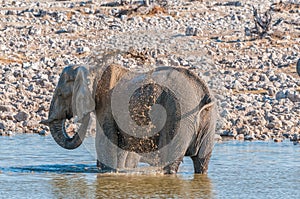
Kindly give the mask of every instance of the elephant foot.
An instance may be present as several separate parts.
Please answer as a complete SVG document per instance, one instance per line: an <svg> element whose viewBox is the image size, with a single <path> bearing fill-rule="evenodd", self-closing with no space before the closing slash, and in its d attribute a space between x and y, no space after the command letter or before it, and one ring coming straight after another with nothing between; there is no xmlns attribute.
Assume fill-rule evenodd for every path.
<svg viewBox="0 0 300 199"><path fill-rule="evenodd" d="M97 168L103 172L116 172L117 170L106 165L102 163L98 160L97 161Z"/></svg>
<svg viewBox="0 0 300 199"><path fill-rule="evenodd" d="M182 161L183 160L176 160L176 161L168 165L163 168L163 173L166 174L176 174L179 168L179 166Z"/></svg>
<svg viewBox="0 0 300 199"><path fill-rule="evenodd" d="M194 172L200 174L207 174L208 166L209 161L211 156L211 153L210 153L203 158L199 158L198 156L191 157L193 161L194 167Z"/></svg>

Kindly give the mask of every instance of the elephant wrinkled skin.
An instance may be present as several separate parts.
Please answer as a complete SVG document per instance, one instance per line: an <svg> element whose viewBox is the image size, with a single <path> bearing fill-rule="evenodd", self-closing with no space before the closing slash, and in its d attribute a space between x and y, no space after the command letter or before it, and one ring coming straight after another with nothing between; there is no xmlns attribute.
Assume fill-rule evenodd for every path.
<svg viewBox="0 0 300 199"><path fill-rule="evenodd" d="M187 69L179 67L160 67L146 73L134 73L130 70L117 65L109 65L105 70L93 71L93 75L88 69L82 66L70 66L65 68L61 75L52 100L48 120L42 122L49 125L51 133L57 143L64 148L71 149L78 147L83 141L89 121L89 113L94 112L96 116L97 130L96 138L97 166L101 169L110 169L135 168L140 160L154 166L162 166L164 173L176 173L184 156L189 156L193 159L195 173L206 173L213 146L217 114L213 96L206 84L195 74ZM75 118L82 123L79 129L71 138L65 131L65 119ZM146 136L138 136L141 131L152 128L154 123L156 131L152 134L145 133ZM94 86L91 93L88 86L89 77ZM129 110L128 119L121 114ZM161 125L161 128L156 129L156 125Z"/></svg>

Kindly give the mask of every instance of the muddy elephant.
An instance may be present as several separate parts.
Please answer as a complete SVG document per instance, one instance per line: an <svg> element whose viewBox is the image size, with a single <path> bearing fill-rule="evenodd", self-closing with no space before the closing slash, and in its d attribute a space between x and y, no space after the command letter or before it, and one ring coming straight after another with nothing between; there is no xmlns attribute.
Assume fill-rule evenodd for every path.
<svg viewBox="0 0 300 199"><path fill-rule="evenodd" d="M65 68L60 76L50 107L48 120L41 122L48 125L55 141L64 148L73 149L79 146L83 141L89 121L90 112L94 112L96 119L96 138L97 166L101 169L115 170L125 168L135 168L140 160L154 166L160 166L165 174L176 173L184 156L189 156L193 159L195 173L206 173L213 147L216 122L216 105L211 92L203 80L195 73L185 68L177 67L159 67L144 73L135 73L118 65L110 65L104 69L92 70L82 66L69 66ZM71 136L65 131L65 121L72 118L81 123L79 130Z"/></svg>

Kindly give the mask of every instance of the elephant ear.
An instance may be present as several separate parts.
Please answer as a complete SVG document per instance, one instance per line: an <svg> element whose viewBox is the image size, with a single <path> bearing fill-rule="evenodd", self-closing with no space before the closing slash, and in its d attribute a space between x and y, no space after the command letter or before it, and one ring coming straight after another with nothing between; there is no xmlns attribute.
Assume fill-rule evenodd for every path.
<svg viewBox="0 0 300 199"><path fill-rule="evenodd" d="M84 67L81 66L76 69L77 71L74 83L73 93L72 100L72 106L73 116L77 116L77 121L79 121L80 122L83 117L87 114L91 112L95 109L95 103L91 93L88 86L88 70Z"/></svg>

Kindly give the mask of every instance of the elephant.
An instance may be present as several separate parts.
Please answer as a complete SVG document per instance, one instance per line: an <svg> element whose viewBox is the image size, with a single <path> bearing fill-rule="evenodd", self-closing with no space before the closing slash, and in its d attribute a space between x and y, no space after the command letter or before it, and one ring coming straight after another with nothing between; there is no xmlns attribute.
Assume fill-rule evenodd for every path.
<svg viewBox="0 0 300 199"><path fill-rule="evenodd" d="M75 65L65 67L61 74L52 99L47 120L40 122L49 126L53 138L62 148L73 149L80 146L86 134L91 112L96 115L96 136L95 141L97 156L97 165L100 170L116 171L123 168L136 168L139 162L145 162L152 166L161 166L163 173L168 174L176 174L184 156L190 156L194 165L194 173L207 173L209 163L213 148L217 114L216 109L216 103L212 93L204 81L195 72L183 67L171 67L161 66L147 72L135 73L131 70L116 64L110 64L104 68L100 67L89 68ZM66 133L65 122L72 118L81 123L79 130L72 136Z"/></svg>

